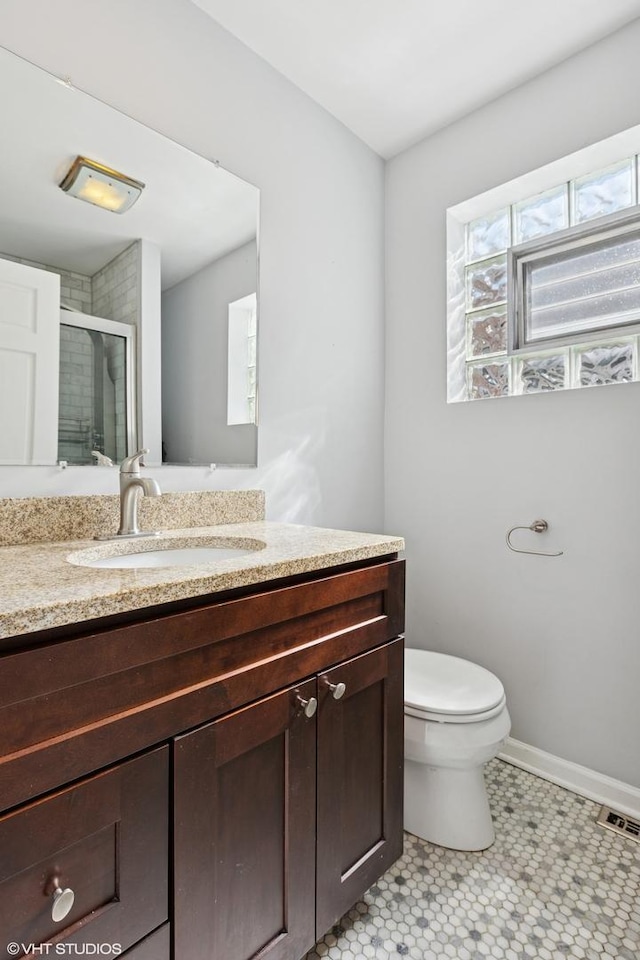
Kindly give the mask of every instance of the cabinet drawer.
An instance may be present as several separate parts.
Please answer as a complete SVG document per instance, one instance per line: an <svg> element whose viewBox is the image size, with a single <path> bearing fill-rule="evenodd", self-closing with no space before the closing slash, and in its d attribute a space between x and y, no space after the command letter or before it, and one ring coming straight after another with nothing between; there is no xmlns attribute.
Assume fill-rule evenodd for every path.
<svg viewBox="0 0 640 960"><path fill-rule="evenodd" d="M31 944L58 943L118 945L123 952L167 920L168 747L162 747L0 817L0 958L21 956ZM66 917L55 921L52 916L53 894L56 880L61 889L71 888L76 896ZM26 949L17 953L8 951L8 943L24 944Z"/></svg>

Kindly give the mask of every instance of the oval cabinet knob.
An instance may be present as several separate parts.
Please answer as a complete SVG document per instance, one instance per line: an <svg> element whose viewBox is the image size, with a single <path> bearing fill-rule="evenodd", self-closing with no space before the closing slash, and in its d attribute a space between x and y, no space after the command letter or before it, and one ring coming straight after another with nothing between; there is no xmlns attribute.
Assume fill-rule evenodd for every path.
<svg viewBox="0 0 640 960"><path fill-rule="evenodd" d="M337 700L341 699L344 695L346 691L346 686L344 682L339 682L335 684L327 681L327 685L332 695L333 699Z"/></svg>
<svg viewBox="0 0 640 960"><path fill-rule="evenodd" d="M304 714L307 718L311 718L315 715L318 705L318 700L314 697L310 697L309 699L305 699L298 695L297 700Z"/></svg>
<svg viewBox="0 0 640 960"><path fill-rule="evenodd" d="M66 918L73 906L75 898L74 891L70 888L61 888L57 879L53 881L52 899L53 899L51 915L54 922L59 922Z"/></svg>

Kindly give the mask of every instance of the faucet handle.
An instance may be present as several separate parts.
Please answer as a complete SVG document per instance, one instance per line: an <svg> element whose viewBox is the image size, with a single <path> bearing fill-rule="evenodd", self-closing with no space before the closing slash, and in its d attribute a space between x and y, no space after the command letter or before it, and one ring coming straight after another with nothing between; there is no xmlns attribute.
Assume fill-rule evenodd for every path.
<svg viewBox="0 0 640 960"><path fill-rule="evenodd" d="M141 458L150 452L148 448L143 448L134 454L124 459L123 460L120 465L120 472L136 475L140 475L139 467Z"/></svg>
<svg viewBox="0 0 640 960"><path fill-rule="evenodd" d="M100 451L96 450L92 450L91 454L96 460L97 465L106 466L113 466L113 461L107 456Z"/></svg>

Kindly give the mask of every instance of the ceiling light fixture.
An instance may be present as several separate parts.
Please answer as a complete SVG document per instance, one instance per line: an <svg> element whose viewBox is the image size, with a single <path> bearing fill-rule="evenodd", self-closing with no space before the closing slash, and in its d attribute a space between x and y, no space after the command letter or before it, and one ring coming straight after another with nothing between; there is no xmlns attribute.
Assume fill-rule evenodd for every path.
<svg viewBox="0 0 640 960"><path fill-rule="evenodd" d="M78 155L59 186L62 190L75 197L115 213L123 213L132 207L146 185L99 163Z"/></svg>

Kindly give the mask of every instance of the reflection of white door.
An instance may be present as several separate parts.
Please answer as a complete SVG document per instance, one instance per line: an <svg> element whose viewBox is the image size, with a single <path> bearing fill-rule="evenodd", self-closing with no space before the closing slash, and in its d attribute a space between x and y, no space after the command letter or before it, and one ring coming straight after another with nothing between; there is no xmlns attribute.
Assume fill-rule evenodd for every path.
<svg viewBox="0 0 640 960"><path fill-rule="evenodd" d="M53 464L57 460L60 277L55 274L0 258L0 464Z"/></svg>

